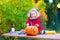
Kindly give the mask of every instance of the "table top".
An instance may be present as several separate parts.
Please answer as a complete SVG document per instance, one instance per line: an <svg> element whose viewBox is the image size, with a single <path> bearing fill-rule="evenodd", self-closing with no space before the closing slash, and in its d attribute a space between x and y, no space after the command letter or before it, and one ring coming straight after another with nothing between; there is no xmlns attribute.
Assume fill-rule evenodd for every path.
<svg viewBox="0 0 60 40"><path fill-rule="evenodd" d="M15 34L5 33L7 34L2 34L2 36L8 36L15 37L19 37L30 38L43 38L52 39L56 39L60 40L60 34L43 34L39 35L41 34L34 36L29 36L25 34L26 35L21 35Z"/></svg>

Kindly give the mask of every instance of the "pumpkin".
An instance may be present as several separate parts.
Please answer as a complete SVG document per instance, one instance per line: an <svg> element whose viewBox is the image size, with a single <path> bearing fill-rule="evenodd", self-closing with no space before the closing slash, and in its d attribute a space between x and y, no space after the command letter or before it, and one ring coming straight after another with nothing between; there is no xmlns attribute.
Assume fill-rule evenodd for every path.
<svg viewBox="0 0 60 40"><path fill-rule="evenodd" d="M25 29L27 35L34 36L38 34L38 28L35 26L30 26L26 27L26 31Z"/></svg>

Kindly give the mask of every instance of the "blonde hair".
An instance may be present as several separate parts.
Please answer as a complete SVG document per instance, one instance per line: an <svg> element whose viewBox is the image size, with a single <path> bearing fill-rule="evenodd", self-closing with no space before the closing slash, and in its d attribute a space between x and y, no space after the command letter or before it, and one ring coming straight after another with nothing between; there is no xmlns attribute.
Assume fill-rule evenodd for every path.
<svg viewBox="0 0 60 40"><path fill-rule="evenodd" d="M32 11L35 11L37 15L36 17L40 17L40 13L38 12L36 8L32 8L28 13L27 16L30 17L32 15L30 15Z"/></svg>

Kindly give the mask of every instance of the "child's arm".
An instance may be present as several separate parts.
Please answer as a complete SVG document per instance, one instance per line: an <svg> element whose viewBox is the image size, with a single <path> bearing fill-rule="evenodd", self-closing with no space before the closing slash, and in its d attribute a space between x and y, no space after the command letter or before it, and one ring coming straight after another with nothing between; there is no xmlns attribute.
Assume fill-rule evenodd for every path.
<svg viewBox="0 0 60 40"><path fill-rule="evenodd" d="M35 25L37 26L39 31L43 30L45 29L41 26L40 22L40 18L37 19L39 20L37 20Z"/></svg>
<svg viewBox="0 0 60 40"><path fill-rule="evenodd" d="M35 25L38 27L40 26L40 18L38 18Z"/></svg>
<svg viewBox="0 0 60 40"><path fill-rule="evenodd" d="M26 23L27 26L29 26L30 20L29 18Z"/></svg>

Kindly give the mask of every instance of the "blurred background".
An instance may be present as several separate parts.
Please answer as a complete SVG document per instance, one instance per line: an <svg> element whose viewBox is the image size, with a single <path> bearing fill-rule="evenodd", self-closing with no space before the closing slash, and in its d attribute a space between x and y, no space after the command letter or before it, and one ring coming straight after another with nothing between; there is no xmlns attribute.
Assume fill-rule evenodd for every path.
<svg viewBox="0 0 60 40"><path fill-rule="evenodd" d="M54 30L58 32L56 33L60 33L59 29L60 31L60 0L0 0L0 36L2 33L6 33L10 31L9 30L13 27L18 31L22 29L25 29L26 27L26 21L28 17L27 16L28 11L32 8L36 8L39 12L41 16L40 15L41 21L41 25L47 30Z"/></svg>

